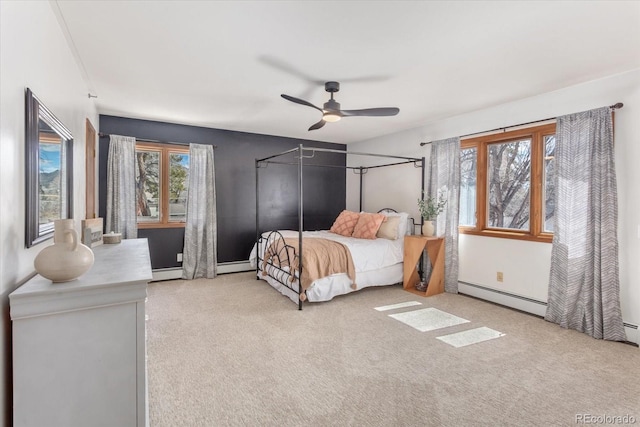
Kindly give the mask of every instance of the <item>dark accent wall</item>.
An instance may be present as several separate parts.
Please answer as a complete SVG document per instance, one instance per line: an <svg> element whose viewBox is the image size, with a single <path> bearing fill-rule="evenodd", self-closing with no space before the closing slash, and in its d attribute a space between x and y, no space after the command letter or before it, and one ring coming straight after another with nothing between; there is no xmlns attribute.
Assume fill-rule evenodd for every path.
<svg viewBox="0 0 640 427"><path fill-rule="evenodd" d="M214 152L217 206L218 263L247 261L256 236L256 176L255 159L267 157L297 147L300 143L304 146L346 150L346 145L316 141L297 139L193 126L101 115L99 129L102 134L115 134L135 137L140 140L155 140L186 144L191 143L212 144L217 147ZM328 229L339 212L345 208L346 190L346 156L336 153L316 153L315 157L305 160L304 177L304 230ZM297 166L270 164L259 170L260 202L260 231L274 229L297 229L298 191ZM151 261L153 269L178 267L182 264L176 261L177 255L183 251L184 229L180 228L158 229L139 229L138 235L149 239ZM106 214L106 180L109 137L99 137L99 215L104 218ZM290 162L295 160L291 154L276 160ZM312 164L329 164L337 167L319 167Z"/></svg>

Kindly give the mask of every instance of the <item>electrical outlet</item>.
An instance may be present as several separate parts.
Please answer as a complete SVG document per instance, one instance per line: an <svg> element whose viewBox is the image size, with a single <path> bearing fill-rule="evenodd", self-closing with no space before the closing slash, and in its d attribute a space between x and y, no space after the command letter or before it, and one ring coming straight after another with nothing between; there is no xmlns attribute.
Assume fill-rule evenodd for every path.
<svg viewBox="0 0 640 427"><path fill-rule="evenodd" d="M503 282L503 272L497 272L496 280L499 282Z"/></svg>
<svg viewBox="0 0 640 427"><path fill-rule="evenodd" d="M182 253L178 253L177 256L177 262L182 262L183 260L183 255Z"/></svg>

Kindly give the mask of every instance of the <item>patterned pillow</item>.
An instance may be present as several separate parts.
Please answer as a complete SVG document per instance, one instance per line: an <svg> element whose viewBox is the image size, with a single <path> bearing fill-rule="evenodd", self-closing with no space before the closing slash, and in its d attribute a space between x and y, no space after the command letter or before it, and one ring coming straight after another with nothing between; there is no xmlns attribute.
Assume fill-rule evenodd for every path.
<svg viewBox="0 0 640 427"><path fill-rule="evenodd" d="M353 232L360 215L359 213L346 210L343 210L336 219L329 231L343 236L350 237Z"/></svg>
<svg viewBox="0 0 640 427"><path fill-rule="evenodd" d="M357 223L353 231L352 236L356 238L371 239L375 239L377 232L385 218L384 214L370 213L361 213Z"/></svg>

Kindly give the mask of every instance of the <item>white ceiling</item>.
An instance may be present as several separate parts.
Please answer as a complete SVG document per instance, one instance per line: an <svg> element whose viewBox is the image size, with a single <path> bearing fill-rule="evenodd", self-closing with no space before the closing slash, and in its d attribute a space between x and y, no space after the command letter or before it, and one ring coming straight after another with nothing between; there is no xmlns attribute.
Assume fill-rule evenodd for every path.
<svg viewBox="0 0 640 427"><path fill-rule="evenodd" d="M602 1L558 2L354 1L231 1L58 1L53 4L83 70L100 113L233 130L344 143L359 141L420 126L432 121L523 98L640 67L640 2ZM329 97L322 84L329 79L341 82L341 91L335 96L344 109L400 107L400 114L394 117L350 117L311 132L306 129L320 119L320 111L281 99L280 93L302 98L320 107Z"/></svg>

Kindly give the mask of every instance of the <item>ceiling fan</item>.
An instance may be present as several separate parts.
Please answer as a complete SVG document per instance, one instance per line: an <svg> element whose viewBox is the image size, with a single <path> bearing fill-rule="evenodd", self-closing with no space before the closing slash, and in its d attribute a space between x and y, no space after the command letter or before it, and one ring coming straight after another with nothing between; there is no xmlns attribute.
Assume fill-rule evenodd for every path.
<svg viewBox="0 0 640 427"><path fill-rule="evenodd" d="M308 106L317 109L323 113L322 119L310 127L309 131L322 128L328 122L334 122L339 121L342 117L359 116L393 116L399 114L399 108L391 107L374 108L354 110L341 110L338 102L334 100L334 93L339 91L340 87L339 82L331 81L325 83L325 90L331 94L331 98L320 108L307 101L284 94L280 94L284 99L299 104Z"/></svg>

